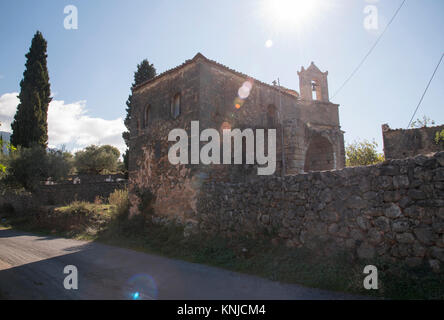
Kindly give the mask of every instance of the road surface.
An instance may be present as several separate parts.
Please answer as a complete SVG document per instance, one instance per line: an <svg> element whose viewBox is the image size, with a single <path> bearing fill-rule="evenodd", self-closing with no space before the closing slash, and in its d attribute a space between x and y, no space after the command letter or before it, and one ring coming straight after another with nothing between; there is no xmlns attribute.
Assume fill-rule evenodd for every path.
<svg viewBox="0 0 444 320"><path fill-rule="evenodd" d="M356 299L357 297L339 293L307 288L298 285L278 283L257 277L233 272L213 267L191 263L92 242L34 235L13 230L0 230L0 297L4 299L166 299L194 300L196 299L219 300L309 299ZM64 280L69 274L63 274L66 265L76 266L78 273L78 290L67 290L64 286Z"/></svg>

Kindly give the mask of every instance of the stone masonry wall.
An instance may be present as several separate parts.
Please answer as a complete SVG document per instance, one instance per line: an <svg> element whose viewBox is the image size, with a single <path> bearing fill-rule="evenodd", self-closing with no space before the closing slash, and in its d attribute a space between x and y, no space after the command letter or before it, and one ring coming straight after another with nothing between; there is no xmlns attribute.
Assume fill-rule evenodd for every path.
<svg viewBox="0 0 444 320"><path fill-rule="evenodd" d="M438 144L435 141L435 137L436 133L444 130L444 125L432 127L427 127L412 129L390 129L388 125L382 125L384 148L385 159L400 159L414 156L420 154L425 154L432 153L444 150L444 143L442 142Z"/></svg>
<svg viewBox="0 0 444 320"><path fill-rule="evenodd" d="M413 267L427 260L435 269L444 262L444 152L440 152L431 157L421 156L408 159L387 161L382 164L372 166L347 168L342 170L318 172L282 177L262 177L247 183L225 183L207 182L199 195L197 207L199 220L195 227L202 232L227 236L246 235L259 238L265 234L271 234L275 241L280 241L291 247L310 246L316 243L321 243L325 254L343 249L361 258L373 259L379 257L395 261L404 261Z"/></svg>
<svg viewBox="0 0 444 320"><path fill-rule="evenodd" d="M112 192L118 189L125 189L127 185L127 181L121 181L117 182L102 182L88 183L74 184L70 183L51 185L42 185L38 187L34 195L42 205L51 205L68 204L74 201L81 201L94 202L97 197L99 197L106 200Z"/></svg>
<svg viewBox="0 0 444 320"><path fill-rule="evenodd" d="M90 176L77 176L72 178L81 178L75 183L71 180L49 185L42 184L37 187L34 193L26 192L11 192L13 191L0 192L0 210L12 207L15 212L23 213L27 213L40 206L45 205L61 205L68 204L74 201L82 201L93 202L98 197L106 200L113 191L120 189L125 189L128 181L123 179L123 175L92 175Z"/></svg>

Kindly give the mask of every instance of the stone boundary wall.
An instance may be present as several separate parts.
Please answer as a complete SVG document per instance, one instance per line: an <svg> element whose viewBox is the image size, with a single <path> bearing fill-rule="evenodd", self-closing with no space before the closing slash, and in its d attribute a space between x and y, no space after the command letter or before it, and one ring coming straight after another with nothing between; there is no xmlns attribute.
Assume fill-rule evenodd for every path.
<svg viewBox="0 0 444 320"><path fill-rule="evenodd" d="M444 151L429 157L423 156L399 160L391 160L374 166L346 168L342 170L318 172L284 177L262 177L247 183L228 183L206 182L199 195L197 206L197 221L189 221L188 226L201 232L226 236L246 235L258 238L267 234L273 236L273 242L281 242L291 247L312 246L317 243L319 252L326 255L337 250L343 250L363 259L385 258L392 262L403 261L412 266L416 266L427 260L436 271L444 261Z"/></svg>
<svg viewBox="0 0 444 320"><path fill-rule="evenodd" d="M431 127L426 127L410 129L392 129L386 124L382 126L382 130L385 159L401 159L409 157L413 157L420 154L426 154L444 151L444 142L436 143L435 140L436 133L444 130L444 125Z"/></svg>
<svg viewBox="0 0 444 320"><path fill-rule="evenodd" d="M118 189L123 189L127 187L127 181L120 181L118 182L105 182L70 184L40 185L34 193L35 197L44 205L52 205L67 204L76 200L81 201L93 202L98 197L105 199L107 199L111 193Z"/></svg>
<svg viewBox="0 0 444 320"><path fill-rule="evenodd" d="M84 183L79 184L67 183L48 185L39 185L34 193L24 192L17 193L11 192L0 193L0 210L8 210L12 207L15 212L22 213L26 213L35 209L43 205L63 205L68 204L76 200L81 201L93 202L98 196L105 200L108 198L111 193L118 189L123 189L127 188L127 180L116 182L106 182Z"/></svg>
<svg viewBox="0 0 444 320"><path fill-rule="evenodd" d="M29 192L12 192L9 191L5 192L0 192L0 215L3 213L8 213L12 211L16 212L20 214L32 211L33 210L41 205L40 201Z"/></svg>

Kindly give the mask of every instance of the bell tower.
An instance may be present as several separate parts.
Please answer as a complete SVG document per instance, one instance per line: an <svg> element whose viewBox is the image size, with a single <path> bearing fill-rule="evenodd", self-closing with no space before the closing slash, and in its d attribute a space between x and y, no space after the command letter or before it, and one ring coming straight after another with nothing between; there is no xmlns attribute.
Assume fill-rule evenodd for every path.
<svg viewBox="0 0 444 320"><path fill-rule="evenodd" d="M299 77L300 93L302 100L311 101L316 101L329 102L328 84L327 79L328 71L322 73L312 61L310 65L306 70L303 66L298 73Z"/></svg>

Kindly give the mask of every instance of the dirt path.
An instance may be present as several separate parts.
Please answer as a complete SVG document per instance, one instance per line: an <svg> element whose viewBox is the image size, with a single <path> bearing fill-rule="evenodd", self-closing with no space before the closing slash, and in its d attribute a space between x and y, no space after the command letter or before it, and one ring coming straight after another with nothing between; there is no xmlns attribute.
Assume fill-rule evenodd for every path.
<svg viewBox="0 0 444 320"><path fill-rule="evenodd" d="M130 299L136 297L143 299L301 299L352 299L357 297L344 294L306 288L298 285L282 284L253 276L236 273L217 268L200 265L105 245L99 243L40 236L12 230L0 230L0 297L10 299ZM66 276L63 272L66 265L75 265L78 270L78 290L66 290L62 284Z"/></svg>

